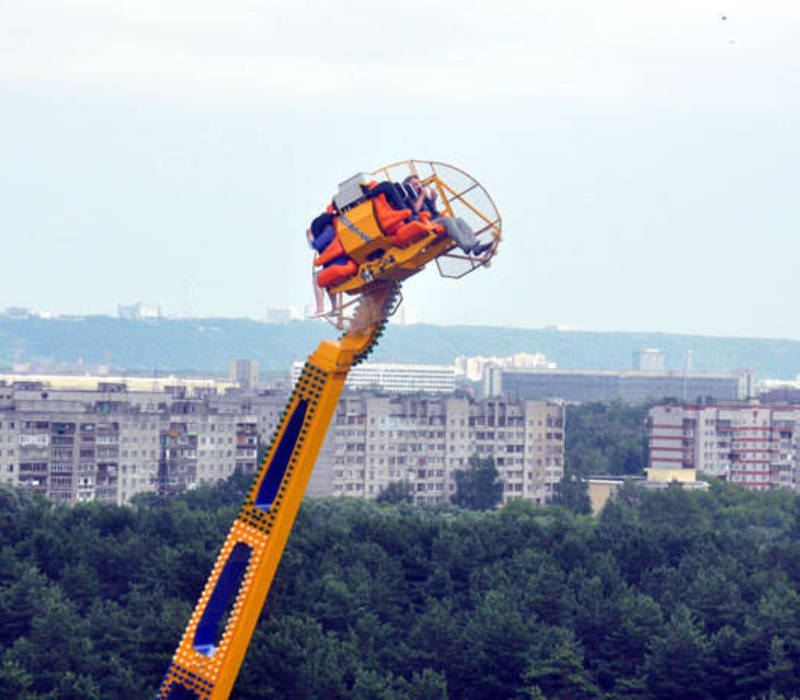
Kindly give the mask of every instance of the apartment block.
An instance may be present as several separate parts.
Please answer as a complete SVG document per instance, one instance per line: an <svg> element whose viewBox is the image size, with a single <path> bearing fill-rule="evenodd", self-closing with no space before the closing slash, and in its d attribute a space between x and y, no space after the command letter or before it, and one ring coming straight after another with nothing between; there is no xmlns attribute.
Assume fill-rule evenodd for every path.
<svg viewBox="0 0 800 700"><path fill-rule="evenodd" d="M761 404L755 401L702 405L659 405L651 408L649 416L649 470L666 473L670 470L693 469L754 490L767 490L775 488L797 489L799 481L797 427L800 420L800 406Z"/></svg>
<svg viewBox="0 0 800 700"><path fill-rule="evenodd" d="M253 390L257 389L259 382L259 364L257 360L243 359L230 360L228 366L228 377L240 387L246 390Z"/></svg>
<svg viewBox="0 0 800 700"><path fill-rule="evenodd" d="M226 478L238 467L249 473L257 469L257 447L271 436L287 400L283 392L228 390L222 395L210 387L170 386L163 390L130 390L124 382L99 381L96 388L53 388L41 382L18 381L11 384L0 382L0 480L34 490L56 501L68 503L93 500L119 504L128 503L134 494L145 492L167 495ZM417 504L445 503L455 491L455 471L467 468L470 456L493 457L504 486L504 502L517 498L546 503L563 472L565 411L562 402L500 399L475 400L439 394L382 394L345 390L313 471L308 496L346 496L373 499L392 481L410 482Z"/></svg>
<svg viewBox="0 0 800 700"><path fill-rule="evenodd" d="M455 389L455 367L451 365L384 363L374 363L366 362L353 367L349 372L346 384L347 389L365 389L378 390L394 393L453 393ZM295 362L292 366L292 378L295 383L304 366L304 362Z"/></svg>
<svg viewBox="0 0 800 700"><path fill-rule="evenodd" d="M0 386L0 480L25 487L61 502L96 500L118 504L127 503L135 493L155 492L165 495L203 483L225 479L238 467L254 473L257 458L258 420L254 414L243 410L240 403L217 401L211 392L190 397L183 386L165 392L129 391L124 384L101 383L96 390L48 388L42 383L19 382L11 386Z"/></svg>
<svg viewBox="0 0 800 700"><path fill-rule="evenodd" d="M540 503L548 501L563 472L565 409L561 402L492 399L484 400L437 396L374 395L363 392L345 392L341 398L322 452L313 472L309 492L314 495L330 495L374 499L389 483L406 481L412 486L416 504L435 504L447 501L455 491L455 471L467 469L470 456L493 457L504 486L504 503L514 499L524 499Z"/></svg>
<svg viewBox="0 0 800 700"><path fill-rule="evenodd" d="M554 369L533 368L525 369L505 369L497 367L487 367L484 373L483 384L483 396L502 396L526 399L541 399L553 397L576 402L613 400L617 399L630 402L639 402L651 399L675 398L681 400L695 400L700 397L726 401L748 398L752 393L752 375L746 372L738 373L665 372L645 371Z"/></svg>

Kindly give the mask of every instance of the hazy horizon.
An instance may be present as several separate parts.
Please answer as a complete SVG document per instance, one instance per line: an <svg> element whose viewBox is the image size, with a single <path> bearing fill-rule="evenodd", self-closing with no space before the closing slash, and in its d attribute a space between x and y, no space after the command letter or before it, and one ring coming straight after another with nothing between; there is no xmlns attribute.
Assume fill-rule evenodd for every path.
<svg viewBox="0 0 800 700"><path fill-rule="evenodd" d="M688 333L646 329L641 330L599 329L548 325L535 327L529 326L501 325L486 323L476 323L456 322L450 323L423 320L407 323L390 320L390 327L401 326L423 326L479 328L526 331L544 331L560 333L612 334L682 336L746 340L774 340L800 342L798 339L778 336L764 336L708 333ZM302 318L294 318L287 321L277 321L269 320L264 316L229 316L219 315L207 316L171 314L163 314L156 318L137 319L131 322L142 323L164 320L169 321L202 321L206 320L249 321L270 325L281 325L287 323L307 323L328 324L324 319ZM124 320L115 313L73 313L69 312L47 316L39 316L36 309L30 309L34 317L45 321L76 318L89 319L96 318ZM331 325L331 334L340 332ZM12 305L11 308L26 308ZM18 320L8 318L5 320Z"/></svg>
<svg viewBox="0 0 800 700"><path fill-rule="evenodd" d="M3 228L7 265L0 288L0 306L26 306L57 313L114 313L117 303L158 302L165 314L258 318L269 307L311 303L311 257L303 232L341 181L353 173L412 156L452 162L474 175L494 197L504 221L504 239L493 265L453 284L429 270L404 284L404 297L427 323L537 328L560 324L585 330L800 339L800 319L790 312L800 240L795 234L800 103L800 6L785 1L712 3L614 0L601 6L581 0L552 4L506 0L482 8L409 0L401 14L387 5L364 10L358 3L273 5L259 2L90 3L74 6L43 0L0 9L0 147L3 153ZM356 32L359 41L330 41Z"/></svg>

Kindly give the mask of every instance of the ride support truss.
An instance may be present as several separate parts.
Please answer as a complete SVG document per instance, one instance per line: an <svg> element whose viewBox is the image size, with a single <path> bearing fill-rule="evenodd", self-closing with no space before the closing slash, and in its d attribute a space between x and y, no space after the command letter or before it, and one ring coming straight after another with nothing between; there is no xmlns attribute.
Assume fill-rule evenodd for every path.
<svg viewBox="0 0 800 700"><path fill-rule="evenodd" d="M350 368L365 358L378 339L399 291L398 283L378 284L362 298L351 329L336 341L323 341L309 357L295 385L264 459L219 555L156 696L160 699L194 698L205 700L228 698L242 662L284 549L318 454Z"/></svg>
<svg viewBox="0 0 800 700"><path fill-rule="evenodd" d="M336 227L345 253L359 265L359 272L327 290L338 299L330 312L322 315L346 332L337 341L323 341L309 357L297 381L248 494L220 552L211 573L155 697L160 700L222 700L230 695L251 639L349 370L368 356L400 301L400 284L434 259L443 277L459 278L489 263L501 239L501 219L490 196L476 180L458 168L434 161L408 160L385 166L372 174L394 183L402 182L409 174L416 175L426 187L434 188L446 216L457 217L490 244L475 256L454 250L455 240L432 232L410 242L394 242L388 229L381 229L372 202L357 200L338 211L339 218L352 226ZM344 303L344 294L354 298Z"/></svg>

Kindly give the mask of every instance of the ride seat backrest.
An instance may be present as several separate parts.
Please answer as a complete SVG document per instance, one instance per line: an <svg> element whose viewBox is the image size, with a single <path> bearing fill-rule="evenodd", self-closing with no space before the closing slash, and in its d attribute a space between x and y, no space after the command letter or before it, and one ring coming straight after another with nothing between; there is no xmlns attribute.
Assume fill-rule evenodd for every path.
<svg viewBox="0 0 800 700"><path fill-rule="evenodd" d="M436 225L417 219L404 223L398 227L391 237L393 243L401 247L404 247L409 244L420 240L425 237L430 233L436 233L435 228Z"/></svg>
<svg viewBox="0 0 800 700"><path fill-rule="evenodd" d="M393 209L398 210L403 210L408 208L405 203L404 199L397 190L395 183L387 181L383 181L364 191L368 198L374 198L382 194L385 196L387 204Z"/></svg>
<svg viewBox="0 0 800 700"><path fill-rule="evenodd" d="M317 277L317 282L321 287L326 288L336 284L355 275L358 270L358 265L353 261L344 256L334 260L324 269L320 271Z"/></svg>
<svg viewBox="0 0 800 700"><path fill-rule="evenodd" d="M381 193L372 198L373 205L373 209L377 223L385 235L392 236L400 225L410 217L412 213L410 209L397 209L390 205L385 193Z"/></svg>

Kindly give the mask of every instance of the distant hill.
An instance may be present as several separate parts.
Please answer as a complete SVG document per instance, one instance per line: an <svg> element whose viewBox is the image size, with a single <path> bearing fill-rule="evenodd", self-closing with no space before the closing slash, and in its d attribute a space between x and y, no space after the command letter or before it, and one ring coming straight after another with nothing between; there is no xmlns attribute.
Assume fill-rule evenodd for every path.
<svg viewBox="0 0 800 700"><path fill-rule="evenodd" d="M98 316L75 319L0 319L0 366L9 369L14 361L94 365L101 364L148 372L225 372L228 360L241 356L259 361L263 372L286 372L292 361L305 358L322 338L336 338L337 332L326 323L296 321L283 324L267 324L245 319L207 319L134 321ZM695 371L732 371L744 368L754 370L759 378L794 378L800 371L800 341L775 339L731 338L653 333L595 332L467 326L401 325L391 323L371 359L378 361L449 363L458 355L508 355L520 351L544 353L561 368L590 368L623 369L632 367L632 353L651 346L664 352L668 369L682 369L686 351L692 350Z"/></svg>

